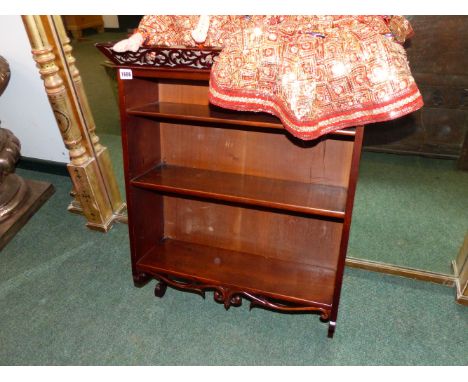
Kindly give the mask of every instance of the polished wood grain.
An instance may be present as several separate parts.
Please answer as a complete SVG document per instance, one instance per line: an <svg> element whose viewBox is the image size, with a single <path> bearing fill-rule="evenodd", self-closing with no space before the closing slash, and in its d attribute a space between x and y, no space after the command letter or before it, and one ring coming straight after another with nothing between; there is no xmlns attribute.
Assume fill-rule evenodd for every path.
<svg viewBox="0 0 468 382"><path fill-rule="evenodd" d="M196 108L198 106L205 106L205 108L209 106L208 95L208 81L192 81L166 80L160 79L158 82L159 100L156 104L166 105L173 104L182 106L187 105L192 105ZM151 102L146 105L155 104L155 102ZM140 104L137 106L141 106L144 104Z"/></svg>
<svg viewBox="0 0 468 382"><path fill-rule="evenodd" d="M346 214L340 242L340 252L338 259L333 301L333 307L331 313L328 334L329 337L333 337L336 326L336 321L337 317L342 285L345 262L348 245L352 216L355 194L357 183L360 159L362 148L364 126L358 126L356 132L357 132L350 165L350 174L348 186L348 193L346 203Z"/></svg>
<svg viewBox="0 0 468 382"><path fill-rule="evenodd" d="M205 284L222 285L263 295L303 304L315 304L327 307L331 306L335 271L327 268L280 260L239 252L226 250L215 247L168 239L155 245L153 249L140 259L137 264L137 269L145 273L166 274L196 280Z"/></svg>
<svg viewBox="0 0 468 382"><path fill-rule="evenodd" d="M216 126L243 126L267 129L278 129L284 132L284 128L279 119L272 115L265 113L243 112L239 112L221 108L211 105L201 105L184 103L166 102L157 102L131 108L127 110L127 114L137 116L152 117L159 120L172 121L184 121L188 123L193 123L202 122ZM355 128L335 130L329 135L355 136Z"/></svg>
<svg viewBox="0 0 468 382"><path fill-rule="evenodd" d="M203 198L238 203L247 205L264 207L301 213L343 219L347 192L346 188L319 184L294 182L268 178L176 166L163 165L155 168L132 180L130 184L143 188L183 195L188 195Z"/></svg>
<svg viewBox="0 0 468 382"><path fill-rule="evenodd" d="M124 68L131 68L134 78L158 79L173 80L196 81L203 81L208 83L210 76L210 70L187 69L185 68L181 69L161 68L138 67L123 65L118 65L115 69Z"/></svg>
<svg viewBox="0 0 468 382"><path fill-rule="evenodd" d="M320 265L332 269L336 269L343 223L329 218L313 218L309 215L303 215L293 214L268 208L261 209L229 204L228 202L220 202L165 195L164 200L164 236L174 239L236 251L250 253L262 256L307 264Z"/></svg>
<svg viewBox="0 0 468 382"><path fill-rule="evenodd" d="M281 133L273 133L264 131L231 129L161 122L159 125L161 133L161 141L162 161L167 164L216 171L241 174L306 183L323 184L347 188L349 178L349 167L342 164L350 162L353 148L353 140L347 137L345 140L328 138L320 140L306 142L295 139L289 134ZM145 121L152 122L154 127L159 126L156 122L145 118L133 117Z"/></svg>
<svg viewBox="0 0 468 382"><path fill-rule="evenodd" d="M130 51L120 52L115 52L112 48L115 43L109 42L103 42L95 45L102 53L116 65L124 65L136 68L149 68L154 69L163 68L175 71L182 68L182 71L195 71L209 73L212 66L221 49L217 48L204 47L200 48L186 47L150 46L141 47L138 51L134 52Z"/></svg>
<svg viewBox="0 0 468 382"><path fill-rule="evenodd" d="M128 116L124 110L137 99L157 99L157 91L140 80L126 81L118 79L119 95L119 105L121 124L121 132L127 208L128 214L128 225L131 253L132 275L136 286L144 285L150 278L138 272L135 267L136 263L142 255L152 248L154 239L162 239L164 234L163 215L163 201L161 196L154 193L148 193L140 189L133 189L130 184L130 179L137 174L139 174L152 167L161 161L159 126L153 124ZM151 204L151 209L146 208ZM132 128L137 125L137 129Z"/></svg>
<svg viewBox="0 0 468 382"><path fill-rule="evenodd" d="M330 319L329 336L333 335L337 316L363 132L362 128L341 130L312 141L299 140L287 132L276 118L268 114L230 111L211 106L207 103L209 71L204 70L137 67L132 66L133 80L119 80L119 91L132 264L132 272L135 284L140 285L151 278L158 280L154 294L162 298L168 286L205 295L205 291L213 291L215 300L227 307L240 305L243 298L250 300L251 305L286 312L319 312L322 319Z"/></svg>

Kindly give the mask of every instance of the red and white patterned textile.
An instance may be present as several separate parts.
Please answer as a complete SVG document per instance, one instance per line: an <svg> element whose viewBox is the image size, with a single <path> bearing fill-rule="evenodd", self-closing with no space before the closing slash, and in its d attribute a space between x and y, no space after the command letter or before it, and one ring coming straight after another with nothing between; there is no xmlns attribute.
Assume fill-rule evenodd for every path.
<svg viewBox="0 0 468 382"><path fill-rule="evenodd" d="M212 16L205 46L218 46L223 48L211 71L209 98L211 103L228 109L271 113L280 118L285 128L295 136L305 140L310 140L338 129L394 119L410 113L423 106L422 97L411 74L402 42L413 33L407 20L402 17L364 16ZM198 16L146 16L152 29L145 28L146 44L197 46L189 34L198 22Z"/></svg>

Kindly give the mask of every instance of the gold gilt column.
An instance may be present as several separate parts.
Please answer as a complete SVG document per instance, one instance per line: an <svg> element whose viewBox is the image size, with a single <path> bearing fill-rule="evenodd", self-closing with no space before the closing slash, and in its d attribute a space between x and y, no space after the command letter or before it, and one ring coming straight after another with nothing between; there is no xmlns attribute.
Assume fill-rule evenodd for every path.
<svg viewBox="0 0 468 382"><path fill-rule="evenodd" d="M75 90L79 105L83 114L84 122L94 149L94 153L96 157L103 175L103 178L114 214L118 215L125 213L126 205L122 200L117 182L114 173L111 160L108 149L100 143L99 138L96 133L96 127L84 88L82 80L78 69L75 64L76 60L72 54L72 47L64 26L61 15L55 15L51 17L57 32L58 41L56 43L62 45L64 57L64 63L66 63L73 82L73 86ZM50 17L46 21L50 22Z"/></svg>
<svg viewBox="0 0 468 382"><path fill-rule="evenodd" d="M33 57L37 64L53 111L65 145L69 152L70 162L67 166L73 185L75 196L87 221L87 226L93 229L105 231L109 229L116 218L116 212L119 208L114 209L119 203L110 199L108 190L112 181L105 180L94 152L93 147L97 148L96 153L102 154L104 150L93 130L92 134L87 134L86 122L83 114L71 106L74 101L75 93L67 81L67 73L62 72L56 62L57 57L60 53L51 45L55 31L51 29L50 17L33 15L35 16L22 16L31 45ZM120 200L120 209L124 204Z"/></svg>

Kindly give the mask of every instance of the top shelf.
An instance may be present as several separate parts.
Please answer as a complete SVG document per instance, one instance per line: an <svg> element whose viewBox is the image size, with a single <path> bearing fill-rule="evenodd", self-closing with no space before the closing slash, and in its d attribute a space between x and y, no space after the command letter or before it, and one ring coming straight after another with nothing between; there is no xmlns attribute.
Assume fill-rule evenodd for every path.
<svg viewBox="0 0 468 382"><path fill-rule="evenodd" d="M203 105L165 102L156 102L140 106L127 109L127 114L129 115L159 119L159 120L176 121L188 123L196 123L198 122L211 124L253 127L271 129L278 129L285 130L280 120L275 116L265 113L244 112L234 111L213 106L214 105ZM348 136L354 137L356 133L355 127L337 130L331 133L331 135Z"/></svg>

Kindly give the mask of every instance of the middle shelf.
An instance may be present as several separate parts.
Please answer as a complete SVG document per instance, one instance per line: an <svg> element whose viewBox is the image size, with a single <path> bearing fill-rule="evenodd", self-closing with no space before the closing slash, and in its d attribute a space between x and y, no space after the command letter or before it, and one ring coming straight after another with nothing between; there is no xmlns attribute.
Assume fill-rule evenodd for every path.
<svg viewBox="0 0 468 382"><path fill-rule="evenodd" d="M141 188L163 192L242 204L246 205L270 208L311 215L323 216L331 218L344 219L347 189L342 187L312 183L307 183L231 173L171 165L160 165L131 180L131 185Z"/></svg>

